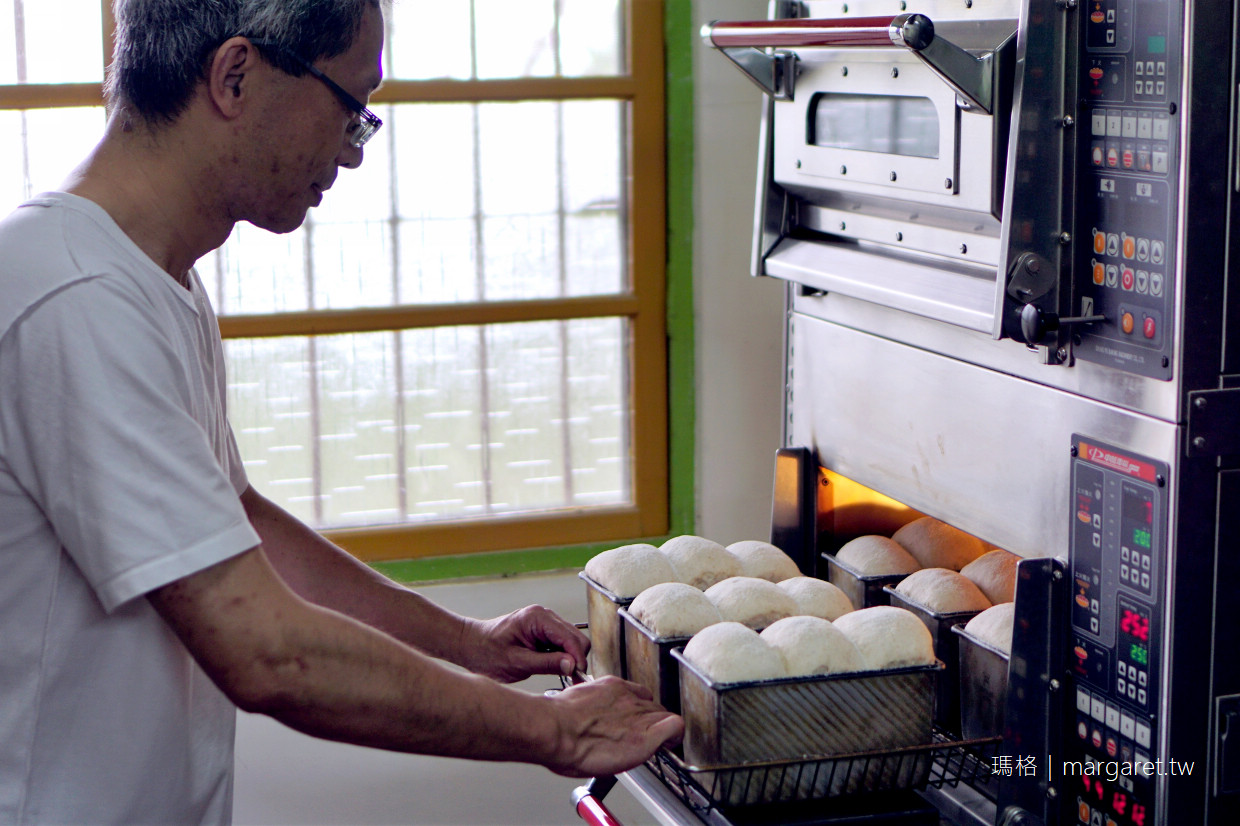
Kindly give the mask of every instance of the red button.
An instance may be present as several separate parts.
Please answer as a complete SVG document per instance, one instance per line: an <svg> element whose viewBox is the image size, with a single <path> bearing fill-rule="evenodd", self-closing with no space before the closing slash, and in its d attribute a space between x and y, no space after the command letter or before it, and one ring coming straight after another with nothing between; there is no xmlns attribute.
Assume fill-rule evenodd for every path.
<svg viewBox="0 0 1240 826"><path fill-rule="evenodd" d="M1108 737L1106 743L1106 750L1109 756L1114 757L1118 752L1118 743L1114 737Z"/></svg>
<svg viewBox="0 0 1240 826"><path fill-rule="evenodd" d="M1132 150L1123 150L1122 159L1122 166L1127 169L1132 169L1134 162L1134 158Z"/></svg>
<svg viewBox="0 0 1240 826"><path fill-rule="evenodd" d="M1122 271L1122 278L1121 285L1124 290L1131 291L1134 285L1134 272L1130 267L1125 266Z"/></svg>
<svg viewBox="0 0 1240 826"><path fill-rule="evenodd" d="M1153 339L1157 333L1155 319L1147 316L1143 321L1143 330L1144 336L1148 339Z"/></svg>

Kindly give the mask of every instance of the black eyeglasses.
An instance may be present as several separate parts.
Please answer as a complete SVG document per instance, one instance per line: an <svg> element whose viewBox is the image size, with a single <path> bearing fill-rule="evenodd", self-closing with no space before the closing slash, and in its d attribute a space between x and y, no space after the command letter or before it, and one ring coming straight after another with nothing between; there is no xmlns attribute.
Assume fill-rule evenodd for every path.
<svg viewBox="0 0 1240 826"><path fill-rule="evenodd" d="M273 50L292 60L316 78L325 84L358 119L350 128L348 136L349 143L356 148L361 148L382 126L382 120L333 80L301 57L275 42L266 40L250 40L252 44L261 48Z"/></svg>

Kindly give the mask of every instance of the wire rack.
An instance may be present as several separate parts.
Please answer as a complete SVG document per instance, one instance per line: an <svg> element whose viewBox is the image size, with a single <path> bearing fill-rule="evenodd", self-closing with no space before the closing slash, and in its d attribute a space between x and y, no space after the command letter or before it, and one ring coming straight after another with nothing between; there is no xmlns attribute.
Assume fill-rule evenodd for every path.
<svg viewBox="0 0 1240 826"><path fill-rule="evenodd" d="M933 743L905 748L800 760L703 767L686 765L678 755L663 748L646 763L664 785L700 816L716 808L813 800L882 791L952 787L964 783L980 789L989 783L993 756L997 754L1001 737L962 741L941 730L935 730Z"/></svg>

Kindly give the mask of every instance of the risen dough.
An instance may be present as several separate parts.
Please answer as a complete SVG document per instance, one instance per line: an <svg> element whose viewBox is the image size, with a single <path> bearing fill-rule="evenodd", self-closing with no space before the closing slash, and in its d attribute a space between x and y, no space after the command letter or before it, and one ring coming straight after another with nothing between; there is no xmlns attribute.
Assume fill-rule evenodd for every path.
<svg viewBox="0 0 1240 826"><path fill-rule="evenodd" d="M922 568L941 567L957 571L984 553L987 548L981 540L933 517L922 517L903 526L893 534L892 539L905 548L919 563Z"/></svg>
<svg viewBox="0 0 1240 826"><path fill-rule="evenodd" d="M975 584L958 572L942 568L926 568L909 575L895 586L895 590L916 604L934 613L944 614L986 610L992 604Z"/></svg>
<svg viewBox="0 0 1240 826"><path fill-rule="evenodd" d="M767 644L754 630L735 622L723 622L705 628L691 638L684 648L684 658L713 682L724 683L763 680L786 676L786 667L778 651Z"/></svg>
<svg viewBox="0 0 1240 826"><path fill-rule="evenodd" d="M855 609L846 594L834 584L812 577L798 576L780 581L778 586L794 598L798 607L797 613L833 621L844 614Z"/></svg>
<svg viewBox="0 0 1240 826"><path fill-rule="evenodd" d="M921 567L916 558L890 537L876 535L866 535L852 540L840 548L835 555L836 559L862 575L869 576L907 574L911 573Z"/></svg>
<svg viewBox="0 0 1240 826"><path fill-rule="evenodd" d="M907 609L891 606L876 606L851 612L839 618L834 625L857 646L866 669L874 670L933 664L936 660L931 634L921 620Z"/></svg>
<svg viewBox="0 0 1240 826"><path fill-rule="evenodd" d="M782 656L789 676L794 677L833 673L859 671L864 668L862 656L853 643L828 620L811 616L794 616L776 621L759 635Z"/></svg>
<svg viewBox="0 0 1240 826"><path fill-rule="evenodd" d="M965 625L965 630L969 635L1010 656L1013 631L1014 603L1006 602L994 606L980 613Z"/></svg>
<svg viewBox="0 0 1240 826"><path fill-rule="evenodd" d="M982 555L962 568L960 573L977 585L992 603L996 604L1013 601L1016 584L1017 568L1020 557L1008 551L996 549Z"/></svg>
<svg viewBox="0 0 1240 826"><path fill-rule="evenodd" d="M722 618L714 603L701 591L688 584L679 582L666 582L651 586L640 593L626 610L658 637L688 637L710 625L720 622Z"/></svg>
<svg viewBox="0 0 1240 826"><path fill-rule="evenodd" d="M739 622L755 630L763 628L779 619L797 614L798 606L795 599L776 584L762 579L738 576L726 579L708 588L705 594L716 606L724 620Z"/></svg>
<svg viewBox="0 0 1240 826"><path fill-rule="evenodd" d="M776 583L800 575L800 571L795 562L779 548L767 542L752 540L743 540L727 546L727 550L739 559L741 567L740 575L764 579Z"/></svg>
<svg viewBox="0 0 1240 826"><path fill-rule="evenodd" d="M740 574L740 561L720 544L698 536L684 535L667 540L659 549L671 563L679 580L703 590L726 578Z"/></svg>
<svg viewBox="0 0 1240 826"><path fill-rule="evenodd" d="M618 547L599 553L587 562L584 569L587 576L603 588L621 598L631 598L653 585L677 580L677 574L668 558L655 547L648 544L632 544Z"/></svg>

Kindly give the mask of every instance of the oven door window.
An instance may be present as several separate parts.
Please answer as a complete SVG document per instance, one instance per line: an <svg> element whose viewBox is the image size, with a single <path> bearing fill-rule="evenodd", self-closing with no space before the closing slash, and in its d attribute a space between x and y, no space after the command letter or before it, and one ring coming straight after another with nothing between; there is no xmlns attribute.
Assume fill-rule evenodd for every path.
<svg viewBox="0 0 1240 826"><path fill-rule="evenodd" d="M807 143L814 146L902 156L939 159L940 123L934 103L928 97L921 97L832 93L819 93L814 96L809 107Z"/></svg>

